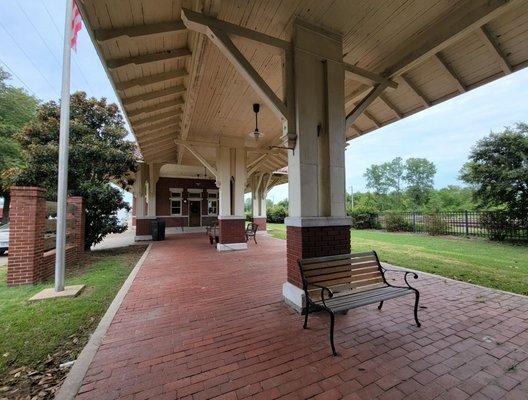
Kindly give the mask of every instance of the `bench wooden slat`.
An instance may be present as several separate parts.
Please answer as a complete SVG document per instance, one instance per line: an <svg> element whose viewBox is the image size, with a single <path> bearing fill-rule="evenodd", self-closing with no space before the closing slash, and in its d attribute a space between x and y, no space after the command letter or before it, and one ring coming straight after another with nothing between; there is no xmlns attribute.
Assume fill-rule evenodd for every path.
<svg viewBox="0 0 528 400"><path fill-rule="evenodd" d="M348 271L351 275L364 273L369 272L379 271L379 266L378 268L377 264L369 266L350 269L350 265L346 265L335 267L324 268L316 270L305 271L305 277L308 278L314 276L330 274L339 272Z"/></svg>
<svg viewBox="0 0 528 400"><path fill-rule="evenodd" d="M384 288L374 289L367 292L360 296L353 296L355 295L346 296L324 300L327 306L336 311L346 310L359 307L365 305L372 304L398 297L399 297L414 293L410 290L397 288L385 287ZM319 301L322 305L322 301Z"/></svg>
<svg viewBox="0 0 528 400"><path fill-rule="evenodd" d="M309 265L315 263L319 263L325 261L329 261L347 259L368 256L373 256L373 252L371 251L369 252L355 253L351 253L339 255L321 257L304 259L300 261L302 261L303 265Z"/></svg>
<svg viewBox="0 0 528 400"><path fill-rule="evenodd" d="M342 279L342 283L352 283L361 282L364 280L374 278L382 278L380 271L376 271L368 272L367 273L351 275L350 272L342 272L333 274L321 275L307 279L309 283L314 284L318 284L323 286L327 286L327 283L333 281Z"/></svg>

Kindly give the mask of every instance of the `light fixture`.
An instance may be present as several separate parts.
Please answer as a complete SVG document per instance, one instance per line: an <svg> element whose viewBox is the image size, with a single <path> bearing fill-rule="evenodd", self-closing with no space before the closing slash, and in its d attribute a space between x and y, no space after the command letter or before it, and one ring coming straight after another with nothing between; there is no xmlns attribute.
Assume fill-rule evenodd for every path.
<svg viewBox="0 0 528 400"><path fill-rule="evenodd" d="M260 104L258 103L254 103L253 106L253 110L255 114L255 127L254 131L251 132L251 136L252 134L256 141L257 140L260 138L261 134L261 133L258 128L258 114L260 110Z"/></svg>

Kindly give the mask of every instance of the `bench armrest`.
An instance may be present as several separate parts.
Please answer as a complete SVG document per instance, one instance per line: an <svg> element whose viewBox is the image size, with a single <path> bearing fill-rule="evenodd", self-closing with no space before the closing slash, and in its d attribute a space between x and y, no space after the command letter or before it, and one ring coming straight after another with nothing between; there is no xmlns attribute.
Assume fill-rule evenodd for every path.
<svg viewBox="0 0 528 400"><path fill-rule="evenodd" d="M311 283L309 283L305 282L305 292L307 297L309 297L308 294L308 287L310 286L321 289L321 302L322 300L324 306L326 307L325 299L325 291L327 292L328 296L326 299L327 300L332 298L334 294L330 288L323 286Z"/></svg>
<svg viewBox="0 0 528 400"><path fill-rule="evenodd" d="M385 279L385 272L403 273L404 275L404 281L408 288L410 289L417 290L409 284L408 280L408 276L411 275L414 279L418 279L418 276L416 272L404 270L388 269L380 265L381 267L382 272ZM399 287L401 286L397 286L391 285L387 282L388 285L391 286L395 287Z"/></svg>

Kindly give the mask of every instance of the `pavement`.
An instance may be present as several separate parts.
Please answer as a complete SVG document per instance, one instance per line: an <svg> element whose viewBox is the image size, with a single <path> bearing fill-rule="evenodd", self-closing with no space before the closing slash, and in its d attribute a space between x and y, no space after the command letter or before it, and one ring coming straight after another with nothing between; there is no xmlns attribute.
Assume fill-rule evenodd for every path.
<svg viewBox="0 0 528 400"><path fill-rule="evenodd" d="M124 247L135 244L134 240L135 234L135 228L128 228L125 232L117 234L110 234L105 237L102 241L91 248L92 251L113 249L114 248Z"/></svg>
<svg viewBox="0 0 528 400"><path fill-rule="evenodd" d="M96 350L78 393L77 399L244 399L406 399L410 400L455 399L500 399L519 400L528 398L528 298L425 274L412 283L421 291L420 328L414 325L412 295L387 301L382 310L373 305L349 311L346 315L337 315L335 337L338 356L332 357L328 339L329 317L322 313L310 314L307 330L302 329L303 318L282 302L281 287L286 278L286 242L263 234L256 245L251 243L247 251L218 253L203 234L168 235L166 242L154 242Z"/></svg>

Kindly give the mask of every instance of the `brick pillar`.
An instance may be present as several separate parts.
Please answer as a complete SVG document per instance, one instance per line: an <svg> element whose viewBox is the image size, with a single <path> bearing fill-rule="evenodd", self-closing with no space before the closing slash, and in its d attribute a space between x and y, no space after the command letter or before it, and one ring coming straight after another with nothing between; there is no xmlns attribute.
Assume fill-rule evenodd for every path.
<svg viewBox="0 0 528 400"><path fill-rule="evenodd" d="M46 210L45 189L34 187L12 187L10 190L11 195L10 216L10 242L9 249L7 282L8 286L14 286L38 282L41 278L42 259L44 250L44 239Z"/></svg>
<svg viewBox="0 0 528 400"><path fill-rule="evenodd" d="M75 241L77 256L81 256L84 252L85 232L85 202L83 198L79 196L76 196L68 198L68 203L75 205L74 217L75 221Z"/></svg>
<svg viewBox="0 0 528 400"><path fill-rule="evenodd" d="M245 235L245 219L232 217L224 217L220 216L218 220L219 226L219 242L217 246L217 250L239 250L246 249L247 247Z"/></svg>
<svg viewBox="0 0 528 400"><path fill-rule="evenodd" d="M267 220L266 217L253 217L252 220L252 222L258 225L258 230L261 231L266 231L266 224Z"/></svg>

